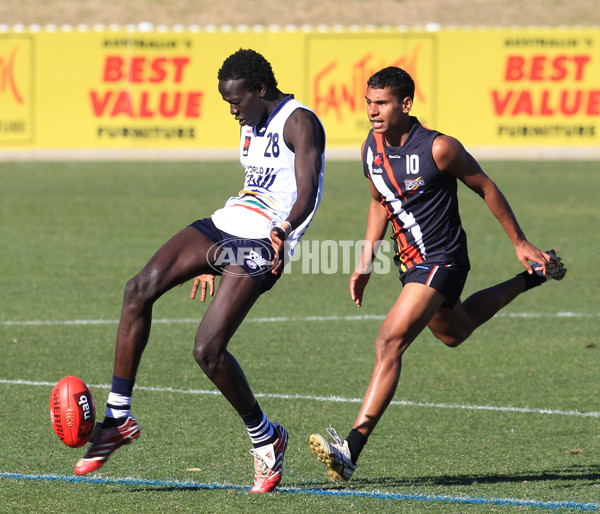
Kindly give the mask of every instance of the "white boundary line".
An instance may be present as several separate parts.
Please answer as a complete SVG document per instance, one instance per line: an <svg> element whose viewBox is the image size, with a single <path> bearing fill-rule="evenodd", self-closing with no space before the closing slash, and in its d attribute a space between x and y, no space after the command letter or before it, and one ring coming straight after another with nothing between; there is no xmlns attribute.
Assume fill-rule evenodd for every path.
<svg viewBox="0 0 600 514"><path fill-rule="evenodd" d="M452 409L472 410L574 416L591 417L600 417L600 412L583 412L575 410L565 411L553 409L538 409L525 407L464 405L456 404L440 404L425 402L401 401L391 401L392 405L412 407ZM356 316L317 316L248 318L244 322L265 323L271 323L297 321L302 322L383 320L386 316L380 315L358 315ZM0 326L68 326L117 324L119 320L46 320L0 321ZM341 403L362 403L362 398L346 398L338 396L328 396L296 395L257 393L256 397L291 400L302 400ZM599 317L600 313L557 312L559 313L500 313L495 317L504 318L566 318ZM135 389L153 392L165 392L181 394L204 395L219 395L220 392L213 390L189 390L159 387L141 386L137 385ZM24 380L18 379L12 380L0 378L0 384L53 387L55 383ZM153 323L169 324L184 323L198 323L200 319L190 318L180 319L154 319ZM90 384L90 388L111 389L109 384Z"/></svg>
<svg viewBox="0 0 600 514"><path fill-rule="evenodd" d="M300 322L349 321L383 320L386 315L367 315L336 315L328 316L276 317L246 318L243 323L268 323L291 322ZM119 324L117 319L79 319L76 320L0 320L0 326L65 326ZM600 317L600 312L592 313L572 312L568 312L545 313L533 313L529 312L515 313L498 313L493 318L529 318L533 319L542 318L573 318ZM163 319L154 319L152 323L161 324L166 324L199 323L200 317L199 318Z"/></svg>
<svg viewBox="0 0 600 514"><path fill-rule="evenodd" d="M407 400L391 401L391 405L410 407L447 409L483 411L491 411L507 413L534 414L555 415L600 418L600 412L584 412L576 410L565 411L554 409L544 409L524 407L467 405L409 401ZM339 403L361 403L363 398L349 398L338 396L323 396L292 394L264 393L255 393L256 398L264 398L290 400L298 400ZM136 385L134 389L151 392L183 394L192 395L221 395L219 391L215 390L193 389L179 389L168 387L157 387ZM0 379L0 384L29 386L54 387L55 383L44 381L34 381L19 379ZM110 384L87 384L92 389L103 389L110 390Z"/></svg>

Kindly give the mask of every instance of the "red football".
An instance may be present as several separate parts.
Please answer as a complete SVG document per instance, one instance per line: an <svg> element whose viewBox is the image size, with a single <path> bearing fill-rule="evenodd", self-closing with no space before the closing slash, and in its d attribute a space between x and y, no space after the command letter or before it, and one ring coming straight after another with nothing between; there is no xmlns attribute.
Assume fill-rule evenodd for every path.
<svg viewBox="0 0 600 514"><path fill-rule="evenodd" d="M75 376L65 376L55 386L51 395L49 409L51 422L54 430L62 442L69 447L78 448L83 446L90 440L95 424L95 407L91 393L85 383Z"/></svg>

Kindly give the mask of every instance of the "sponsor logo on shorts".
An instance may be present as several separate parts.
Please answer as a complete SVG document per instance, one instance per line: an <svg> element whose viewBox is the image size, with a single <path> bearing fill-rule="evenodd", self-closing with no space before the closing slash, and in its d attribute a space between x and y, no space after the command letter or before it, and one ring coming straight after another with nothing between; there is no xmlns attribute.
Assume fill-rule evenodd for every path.
<svg viewBox="0 0 600 514"><path fill-rule="evenodd" d="M258 240L253 240L237 238L230 238L214 244L207 253L207 257L210 267L219 274L247 275L256 275L269 272L277 262L273 263L263 256L269 256L274 252L269 242ZM237 266L232 269L231 265Z"/></svg>

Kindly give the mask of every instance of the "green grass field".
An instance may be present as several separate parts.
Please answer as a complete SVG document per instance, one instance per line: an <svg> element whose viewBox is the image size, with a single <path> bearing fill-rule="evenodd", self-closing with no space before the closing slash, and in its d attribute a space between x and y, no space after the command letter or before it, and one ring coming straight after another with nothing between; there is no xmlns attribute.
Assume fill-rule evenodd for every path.
<svg viewBox="0 0 600 514"><path fill-rule="evenodd" d="M352 426L372 370L374 340L382 319L400 290L395 270L373 276L360 311L348 297L348 273L302 273L300 262L258 303L229 346L241 363L268 417L285 425L290 434L282 487L272 495L249 495L253 474L250 444L240 419L204 376L192 357L193 336L205 306L188 298L190 283L168 293L155 306L151 340L142 360L132 407L142 429L142 438L117 452L95 476L76 479L72 467L85 450L64 447L52 430L47 412L52 385L65 375L77 375L90 385L101 420L112 373L113 346L124 284L168 237L195 219L209 214L240 188L242 179L239 163L0 163L0 348L0 390L3 396L0 423L0 511L5 512L499 512L600 510L599 302L600 248L597 234L600 164L584 162L490 162L483 165L509 199L530 241L544 249L555 247L570 269L563 283L549 283L520 297L457 349L449 349L424 332L405 355L403 375L394 400L365 449L352 482L333 485L308 449L308 436L331 423L343 437ZM358 163L329 163L322 206L305 240L358 240L363 238L369 190ZM518 273L521 269L508 239L478 196L461 187L462 218L469 237L472 265L465 295Z"/></svg>

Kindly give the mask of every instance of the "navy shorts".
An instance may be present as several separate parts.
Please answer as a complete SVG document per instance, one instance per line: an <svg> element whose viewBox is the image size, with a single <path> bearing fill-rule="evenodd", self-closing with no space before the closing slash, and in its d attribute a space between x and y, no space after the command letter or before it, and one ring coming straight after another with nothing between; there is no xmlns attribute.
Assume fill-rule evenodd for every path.
<svg viewBox="0 0 600 514"><path fill-rule="evenodd" d="M216 275L242 273L238 271L227 270L228 266L234 264L242 268L244 273L249 275L254 279L262 293L270 290L282 274L283 268L280 269L278 274L271 273L272 266L271 262L275 255L270 239L266 238L260 239L247 239L232 235L222 231L217 228L211 218L205 218L196 221L190 225L198 230L210 239L215 244L211 250L212 255L208 257Z"/></svg>
<svg viewBox="0 0 600 514"><path fill-rule="evenodd" d="M469 260L451 264L439 264L439 265L427 263L419 264L408 270L400 273L400 279L403 285L407 283L417 283L429 286L441 293L446 298L442 306L451 310L460 299L470 268Z"/></svg>

